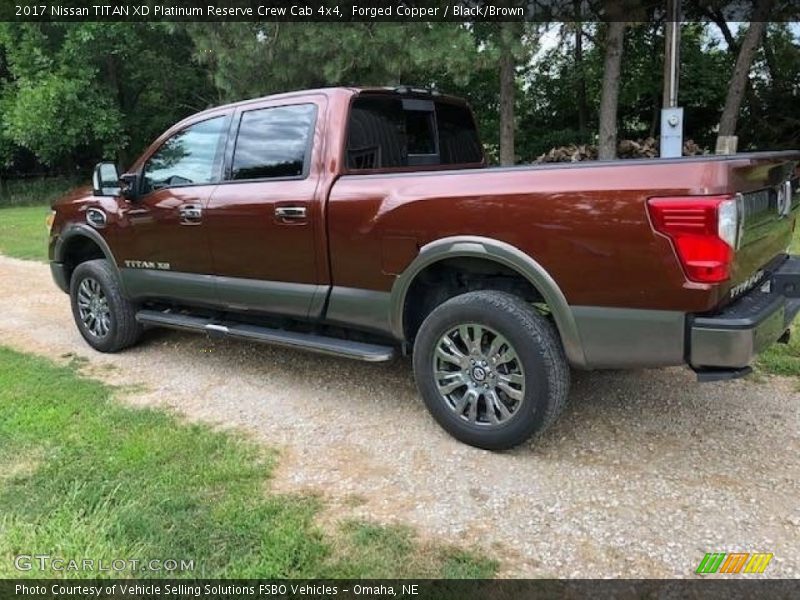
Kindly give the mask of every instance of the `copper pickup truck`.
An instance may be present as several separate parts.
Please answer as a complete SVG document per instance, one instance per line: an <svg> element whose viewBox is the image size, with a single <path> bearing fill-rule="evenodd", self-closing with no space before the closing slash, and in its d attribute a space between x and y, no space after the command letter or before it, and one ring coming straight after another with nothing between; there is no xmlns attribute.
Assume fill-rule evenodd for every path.
<svg viewBox="0 0 800 600"><path fill-rule="evenodd" d="M70 297L76 325L88 344L101 352L115 352L136 343L147 326L169 327L370 361L388 361L398 353L411 354L419 391L434 418L459 441L498 450L519 444L554 421L567 400L570 369L631 368L689 365L702 381L743 376L755 355L771 343L788 339L790 323L800 308L800 258L787 253L798 218L800 152L785 152L488 168L471 111L461 99L410 88L334 88L283 94L214 108L189 117L168 130L121 176L112 162L97 165L92 185L55 202L48 248L54 280Z"/></svg>

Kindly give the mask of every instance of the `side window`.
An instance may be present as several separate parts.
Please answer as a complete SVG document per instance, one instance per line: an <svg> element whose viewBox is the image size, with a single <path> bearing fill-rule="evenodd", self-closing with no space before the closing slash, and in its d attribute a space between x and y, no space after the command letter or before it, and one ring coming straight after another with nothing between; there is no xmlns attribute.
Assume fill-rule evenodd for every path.
<svg viewBox="0 0 800 600"><path fill-rule="evenodd" d="M353 101L349 118L347 148L347 167L352 170L383 169L414 166L428 166L482 163L483 153L473 118L468 108L463 104L423 98L402 98L390 95L363 95Z"/></svg>
<svg viewBox="0 0 800 600"><path fill-rule="evenodd" d="M436 113L440 145L441 164L458 164L479 163L483 161L483 151L472 116L467 107L443 102L438 102L436 108Z"/></svg>
<svg viewBox="0 0 800 600"><path fill-rule="evenodd" d="M168 187L184 185L200 185L212 183L218 180L219 163L224 132L228 117L220 116L197 123L182 130L171 137L147 160L143 172L143 193Z"/></svg>
<svg viewBox="0 0 800 600"><path fill-rule="evenodd" d="M407 166L407 146L405 138L405 126L401 101L395 96L363 96L355 99L352 106L349 120L347 150L347 164L349 169L374 169Z"/></svg>
<svg viewBox="0 0 800 600"><path fill-rule="evenodd" d="M302 176L310 160L310 147L316 114L316 107L313 103L252 110L243 112L234 149L230 179L235 180L264 179Z"/></svg>
<svg viewBox="0 0 800 600"><path fill-rule="evenodd" d="M403 99L402 103L407 150L407 162L408 166L427 165L435 165L440 164L437 142L437 138L434 102L430 100L410 98Z"/></svg>
<svg viewBox="0 0 800 600"><path fill-rule="evenodd" d="M435 133L433 115L433 110L428 111L416 110L405 111L406 121L406 130L408 149L408 155L429 155L436 154Z"/></svg>

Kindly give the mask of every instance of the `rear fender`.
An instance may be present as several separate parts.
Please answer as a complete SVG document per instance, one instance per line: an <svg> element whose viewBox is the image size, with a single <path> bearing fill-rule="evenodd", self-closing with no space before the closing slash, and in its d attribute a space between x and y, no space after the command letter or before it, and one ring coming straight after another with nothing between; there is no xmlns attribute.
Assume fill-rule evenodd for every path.
<svg viewBox="0 0 800 600"><path fill-rule="evenodd" d="M396 280L391 289L389 322L392 333L397 339L404 339L404 311L407 294L416 276L429 266L444 259L463 257L480 258L493 261L513 269L530 282L533 287L542 295L553 316L569 362L575 367L584 367L586 362L573 314L563 293L544 267L519 249L509 244L495 239L477 236L454 236L437 240L424 246L414 260Z"/></svg>

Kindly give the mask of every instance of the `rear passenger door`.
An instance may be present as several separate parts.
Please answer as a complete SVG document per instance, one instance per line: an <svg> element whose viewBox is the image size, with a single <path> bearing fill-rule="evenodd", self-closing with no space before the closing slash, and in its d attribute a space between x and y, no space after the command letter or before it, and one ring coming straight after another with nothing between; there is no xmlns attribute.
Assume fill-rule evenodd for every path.
<svg viewBox="0 0 800 600"><path fill-rule="evenodd" d="M327 291L326 270L319 265L316 247L317 236L322 234L322 199L316 198L319 176L316 161L319 150L314 143L324 105L321 98L318 102L305 100L296 104L267 103L243 106L236 111L228 146L223 180L213 192L205 216L219 299L223 305L233 310L255 311L303 318L319 316Z"/></svg>

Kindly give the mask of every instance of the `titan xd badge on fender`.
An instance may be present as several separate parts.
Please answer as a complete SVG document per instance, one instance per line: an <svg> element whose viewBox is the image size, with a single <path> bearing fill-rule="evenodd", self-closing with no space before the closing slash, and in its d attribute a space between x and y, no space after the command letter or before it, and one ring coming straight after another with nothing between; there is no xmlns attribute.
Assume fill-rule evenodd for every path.
<svg viewBox="0 0 800 600"><path fill-rule="evenodd" d="M146 269L171 270L170 263L164 262L145 261L135 260L125 260L124 263L127 268Z"/></svg>

